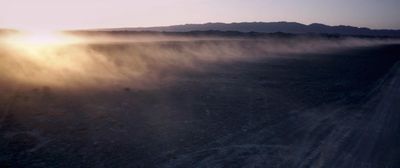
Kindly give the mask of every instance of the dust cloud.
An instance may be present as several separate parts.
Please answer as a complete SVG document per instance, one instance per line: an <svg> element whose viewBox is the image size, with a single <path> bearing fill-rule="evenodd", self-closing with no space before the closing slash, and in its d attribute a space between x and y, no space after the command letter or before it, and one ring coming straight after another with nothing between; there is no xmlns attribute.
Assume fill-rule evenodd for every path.
<svg viewBox="0 0 400 168"><path fill-rule="evenodd" d="M184 71L206 71L203 65L218 63L228 63L242 61L254 61L278 57L282 57L287 54L302 54L331 51L351 47L359 47L392 43L396 42L392 40L359 38L350 37L344 38L310 37L271 37L267 38L217 37L208 36L198 37L163 35L124 36L102 35L94 36L74 35L81 40L75 43L35 45L31 44L22 44L18 45L7 43L7 37L0 41L0 83L6 87L48 87L62 89L103 89L121 87L127 87L141 89L146 89L156 87L161 84L173 83L177 73Z"/></svg>

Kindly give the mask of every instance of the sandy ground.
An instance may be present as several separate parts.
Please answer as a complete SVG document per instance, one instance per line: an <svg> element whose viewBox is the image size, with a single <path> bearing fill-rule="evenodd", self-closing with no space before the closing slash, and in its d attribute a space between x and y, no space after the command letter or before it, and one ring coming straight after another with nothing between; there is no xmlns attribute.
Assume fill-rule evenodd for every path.
<svg viewBox="0 0 400 168"><path fill-rule="evenodd" d="M400 48L397 44L387 46L357 48L329 53L300 56L295 54L251 62L218 63L204 65L208 71L186 71L178 72L173 84L161 84L150 89L137 89L128 87L117 87L105 90L75 92L61 91L47 86L18 89L14 90L3 87L0 97L0 167L361 167L376 168L400 166L400 105Z"/></svg>

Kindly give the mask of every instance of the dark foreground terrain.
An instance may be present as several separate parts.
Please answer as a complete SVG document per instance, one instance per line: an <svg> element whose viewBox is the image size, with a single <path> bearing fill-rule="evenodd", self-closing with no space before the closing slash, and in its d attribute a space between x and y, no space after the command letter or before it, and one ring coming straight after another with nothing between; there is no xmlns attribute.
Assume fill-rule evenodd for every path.
<svg viewBox="0 0 400 168"><path fill-rule="evenodd" d="M104 90L74 92L58 91L50 87L41 87L11 91L4 89L0 90L0 167L338 167L395 168L400 166L400 45L387 45L375 47L362 47L321 54L309 54L300 58L295 54L256 61L242 62L223 62L205 65L208 71L184 71L179 73L173 84L160 85L149 89L119 88Z"/></svg>

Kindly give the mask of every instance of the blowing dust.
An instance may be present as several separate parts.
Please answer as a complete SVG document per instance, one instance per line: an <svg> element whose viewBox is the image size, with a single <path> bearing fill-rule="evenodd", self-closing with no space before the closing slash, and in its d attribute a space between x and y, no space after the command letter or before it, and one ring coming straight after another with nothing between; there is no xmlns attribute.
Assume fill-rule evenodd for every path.
<svg viewBox="0 0 400 168"><path fill-rule="evenodd" d="M392 40L355 38L331 38L317 37L311 38L301 37L281 38L275 37L258 39L244 38L198 37L164 36L144 36L138 37L109 35L96 37L92 36L85 36L73 37L79 40L75 43L40 44L24 43L10 43L5 40L0 40L0 83L5 86L36 87L44 86L61 89L103 89L128 86L132 88L143 89L155 87L162 83L173 83L176 71L207 71L202 65L206 64L235 62L242 61L254 61L282 56L286 54L302 54L331 51L351 47L358 47L394 43Z"/></svg>

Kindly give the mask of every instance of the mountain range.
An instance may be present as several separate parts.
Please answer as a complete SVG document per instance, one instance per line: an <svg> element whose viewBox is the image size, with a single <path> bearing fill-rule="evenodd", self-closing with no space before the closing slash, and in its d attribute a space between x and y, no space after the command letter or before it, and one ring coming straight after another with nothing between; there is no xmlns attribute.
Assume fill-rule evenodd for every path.
<svg viewBox="0 0 400 168"><path fill-rule="evenodd" d="M325 34L346 35L369 36L381 36L396 37L400 37L400 30L378 29L372 29L363 27L343 26L345 25L334 26L324 25L326 24L315 23L308 25L295 22L242 22L238 23L216 23L194 24L175 25L171 26L149 27L118 28L106 29L102 29L100 30L113 31L146 31L169 32L180 32L203 31L230 31L247 32L270 33L275 33L279 32L283 33L300 34Z"/></svg>

